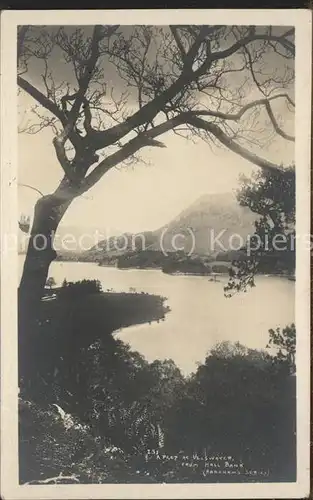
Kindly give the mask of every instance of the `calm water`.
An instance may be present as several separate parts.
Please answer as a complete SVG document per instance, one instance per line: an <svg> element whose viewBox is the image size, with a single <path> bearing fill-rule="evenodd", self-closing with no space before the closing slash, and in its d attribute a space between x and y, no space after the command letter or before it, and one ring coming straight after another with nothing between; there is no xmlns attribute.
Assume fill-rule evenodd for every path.
<svg viewBox="0 0 313 500"><path fill-rule="evenodd" d="M230 299L226 299L223 294L223 286L227 279L223 277L221 282L209 282L207 277L187 276L169 276L157 270L119 270L115 268L103 267L88 263L53 262L49 271L59 286L65 277L69 282L85 278L100 280L104 290L127 291L132 287L138 292L142 291L167 297L167 304L171 309L162 322L128 327L118 332L119 337L145 356L149 360L171 358L186 373L195 370L197 362L202 362L208 350L217 342L226 340L239 341L247 346L255 348L265 348L268 340L268 328L283 326L294 321L295 308L294 299L295 286L293 282L281 278L267 277L259 277L255 280L257 286L246 293L239 294ZM24 258L20 255L20 271Z"/></svg>

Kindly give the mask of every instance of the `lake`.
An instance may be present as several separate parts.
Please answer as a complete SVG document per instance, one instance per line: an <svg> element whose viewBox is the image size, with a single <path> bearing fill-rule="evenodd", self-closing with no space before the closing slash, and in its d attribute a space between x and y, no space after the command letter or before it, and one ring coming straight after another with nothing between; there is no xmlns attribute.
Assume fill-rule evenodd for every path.
<svg viewBox="0 0 313 500"><path fill-rule="evenodd" d="M142 291L167 297L167 304L171 309L163 321L132 326L119 331L117 335L134 349L144 355L149 362L155 359L173 359L185 374L194 371L198 362L203 362L207 352L215 343L227 340L240 343L253 348L265 348L268 341L268 329L286 325L295 321L295 283L284 278L260 276L256 278L256 287L245 293L241 293L226 299L223 294L223 287L227 280L226 276L220 277L221 282L211 282L204 276L167 275L158 270L122 270L112 267L101 267L91 263L63 262L58 261L51 263L50 274L59 286L65 277L69 282L84 279L99 279L104 290L111 289L117 292L129 292L131 288L138 292ZM20 268L21 273L24 256L19 256Z"/></svg>

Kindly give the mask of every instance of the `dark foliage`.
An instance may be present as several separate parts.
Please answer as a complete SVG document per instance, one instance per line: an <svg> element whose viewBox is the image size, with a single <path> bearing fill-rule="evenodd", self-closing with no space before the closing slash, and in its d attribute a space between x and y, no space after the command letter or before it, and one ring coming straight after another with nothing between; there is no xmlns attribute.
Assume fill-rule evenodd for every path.
<svg viewBox="0 0 313 500"><path fill-rule="evenodd" d="M20 405L20 478L22 482L57 478L56 482L70 481L58 477L60 472L74 482L88 483L121 482L158 482L271 481L291 481L295 479L295 379L276 358L266 353L246 348L240 344L221 343L214 348L192 376L185 378L171 360L148 362L139 354L120 341L106 335L77 353L72 360L73 367L59 365L59 371L47 386L43 385L41 394L36 403L31 402L30 393L24 391ZM278 340L270 330L270 341L289 348L288 338L293 330L293 325Z"/></svg>
<svg viewBox="0 0 313 500"><path fill-rule="evenodd" d="M184 251L170 252L164 253L163 251L157 250L135 250L137 251L128 252L117 257L116 264L118 268L139 268L143 269L150 268L155 268L162 269L163 272L168 273L198 274L203 275L210 274L211 270L207 264L208 258L195 255L189 257ZM107 263L107 258L105 258L103 262Z"/></svg>
<svg viewBox="0 0 313 500"><path fill-rule="evenodd" d="M63 298L71 297L74 298L81 296L85 296L89 294L99 293L103 290L101 284L99 280L92 280L84 279L80 281L73 282L69 282L65 279L63 282L62 286L59 291L59 296Z"/></svg>
<svg viewBox="0 0 313 500"><path fill-rule="evenodd" d="M295 363L296 343L296 329L294 323L282 329L281 328L271 329L269 331L269 340L268 347L273 347L276 351L273 357L274 362L278 364L281 368L285 368L291 374L295 373L296 369Z"/></svg>
<svg viewBox="0 0 313 500"><path fill-rule="evenodd" d="M243 178L242 187L238 193L238 200L241 205L250 208L258 217L255 223L255 233L249 241L249 245L244 248L246 259L241 258L233 261L229 273L229 281L225 289L225 295L229 297L234 293L255 285L254 278L257 273L293 275L295 270L296 239L295 230L295 167L291 166L271 173L258 172L251 179Z"/></svg>
<svg viewBox="0 0 313 500"><path fill-rule="evenodd" d="M164 260L162 270L166 273L178 273L198 275L207 275L211 273L211 269L208 264L208 257L199 256L195 255L191 256L186 255L184 252L174 252L169 254Z"/></svg>
<svg viewBox="0 0 313 500"><path fill-rule="evenodd" d="M64 287L53 290L53 294L47 289L46 300L42 301L32 324L32 330L25 336L25 323L20 316L19 333L19 369L20 389L22 393L26 392L29 398L37 402L54 400L62 396L63 400L70 397L71 403L76 400L85 382L83 369L85 350L100 338L107 337L109 346L112 332L134 324L163 319L167 309L164 305L164 298L147 294L126 293L80 293L80 285L73 287L74 293L68 293L66 282ZM82 289L86 292L86 288L84 284Z"/></svg>

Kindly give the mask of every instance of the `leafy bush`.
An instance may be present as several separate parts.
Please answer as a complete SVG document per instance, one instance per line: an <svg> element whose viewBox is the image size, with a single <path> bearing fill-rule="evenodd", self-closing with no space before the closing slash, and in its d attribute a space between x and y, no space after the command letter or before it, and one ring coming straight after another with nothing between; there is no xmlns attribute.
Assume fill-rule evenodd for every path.
<svg viewBox="0 0 313 500"><path fill-rule="evenodd" d="M250 240L250 244L241 249L246 253L246 259L239 259L235 256L229 271L229 282L224 288L225 296L230 297L235 293L246 290L250 287L255 287L255 274L283 274L293 276L295 272L296 256L295 209L296 202L295 177L295 164L291 166L278 169L270 173L259 171L253 174L250 179L242 175L242 185L237 194L237 198L241 206L247 207L256 214L255 231ZM283 243L283 247L278 243L277 238Z"/></svg>
<svg viewBox="0 0 313 500"><path fill-rule="evenodd" d="M295 373L296 369L295 361L296 343L296 333L295 324L290 324L292 325L287 326L281 330L281 328L271 329L269 331L269 340L268 347L272 347L276 350L276 354L273 357L274 362L278 364L287 368L291 374Z"/></svg>
<svg viewBox="0 0 313 500"><path fill-rule="evenodd" d="M188 377L183 376L172 360L148 362L137 352L132 351L129 346L111 336L107 336L99 339L76 356L74 369L77 385L67 378L71 370L59 373L56 378L63 391L50 388L50 400L66 410L68 417L60 419L56 406L46 404L44 408L24 400L20 419L21 443L21 481L27 481L44 477L58 477L60 470L64 476L76 475L73 481L86 482L156 482L243 481L252 480L247 470L258 471L258 481L265 469L271 481L291 481L295 476L295 381L283 365L267 352L250 349L238 343L223 342L215 346L208 354L203 364L199 365L195 373ZM216 457L225 456L238 463L245 464L244 473L237 477L226 475L229 471L219 465L223 479L218 475L209 475L208 462L210 456Z"/></svg>
<svg viewBox="0 0 313 500"><path fill-rule="evenodd" d="M45 483L96 483L128 481L136 475L136 471L128 461L123 451L110 443L106 438L94 435L88 425L80 423L78 418L68 414L55 404L45 408L24 400L19 400L20 439L19 456L20 482L36 484Z"/></svg>
<svg viewBox="0 0 313 500"><path fill-rule="evenodd" d="M171 426L168 430L168 442L173 450L181 447L186 453L201 452L205 449L231 455L255 467L270 469L273 475L281 473L278 456L283 461L287 461L282 451L288 456L293 445L294 413L292 394L289 378L282 372L275 369L272 359L268 354L246 348L238 343L234 344L224 342L214 348L189 381L186 392L175 407L171 409L172 416Z"/></svg>

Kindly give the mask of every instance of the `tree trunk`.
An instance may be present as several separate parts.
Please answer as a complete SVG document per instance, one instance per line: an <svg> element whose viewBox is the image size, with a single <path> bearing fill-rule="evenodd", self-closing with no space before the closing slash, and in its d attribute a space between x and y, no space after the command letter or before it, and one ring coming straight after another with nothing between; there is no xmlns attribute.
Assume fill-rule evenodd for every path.
<svg viewBox="0 0 313 500"><path fill-rule="evenodd" d="M19 290L19 294L20 300L28 302L35 302L41 299L47 279L49 267L51 263L56 257L56 253L53 247L53 241L56 231L61 220L72 200L68 200L62 203L59 198L52 195L42 197L38 200L35 207L33 224L32 227Z"/></svg>
<svg viewBox="0 0 313 500"><path fill-rule="evenodd" d="M20 373L26 375L25 369L31 365L36 355L36 350L38 325L38 321L40 314L41 299L43 295L50 265L57 255L53 247L53 241L56 231L61 220L74 197L63 199L55 193L43 197L38 200L35 206L33 223L29 240L22 276L20 283L18 297L18 320L19 342L19 357Z"/></svg>

